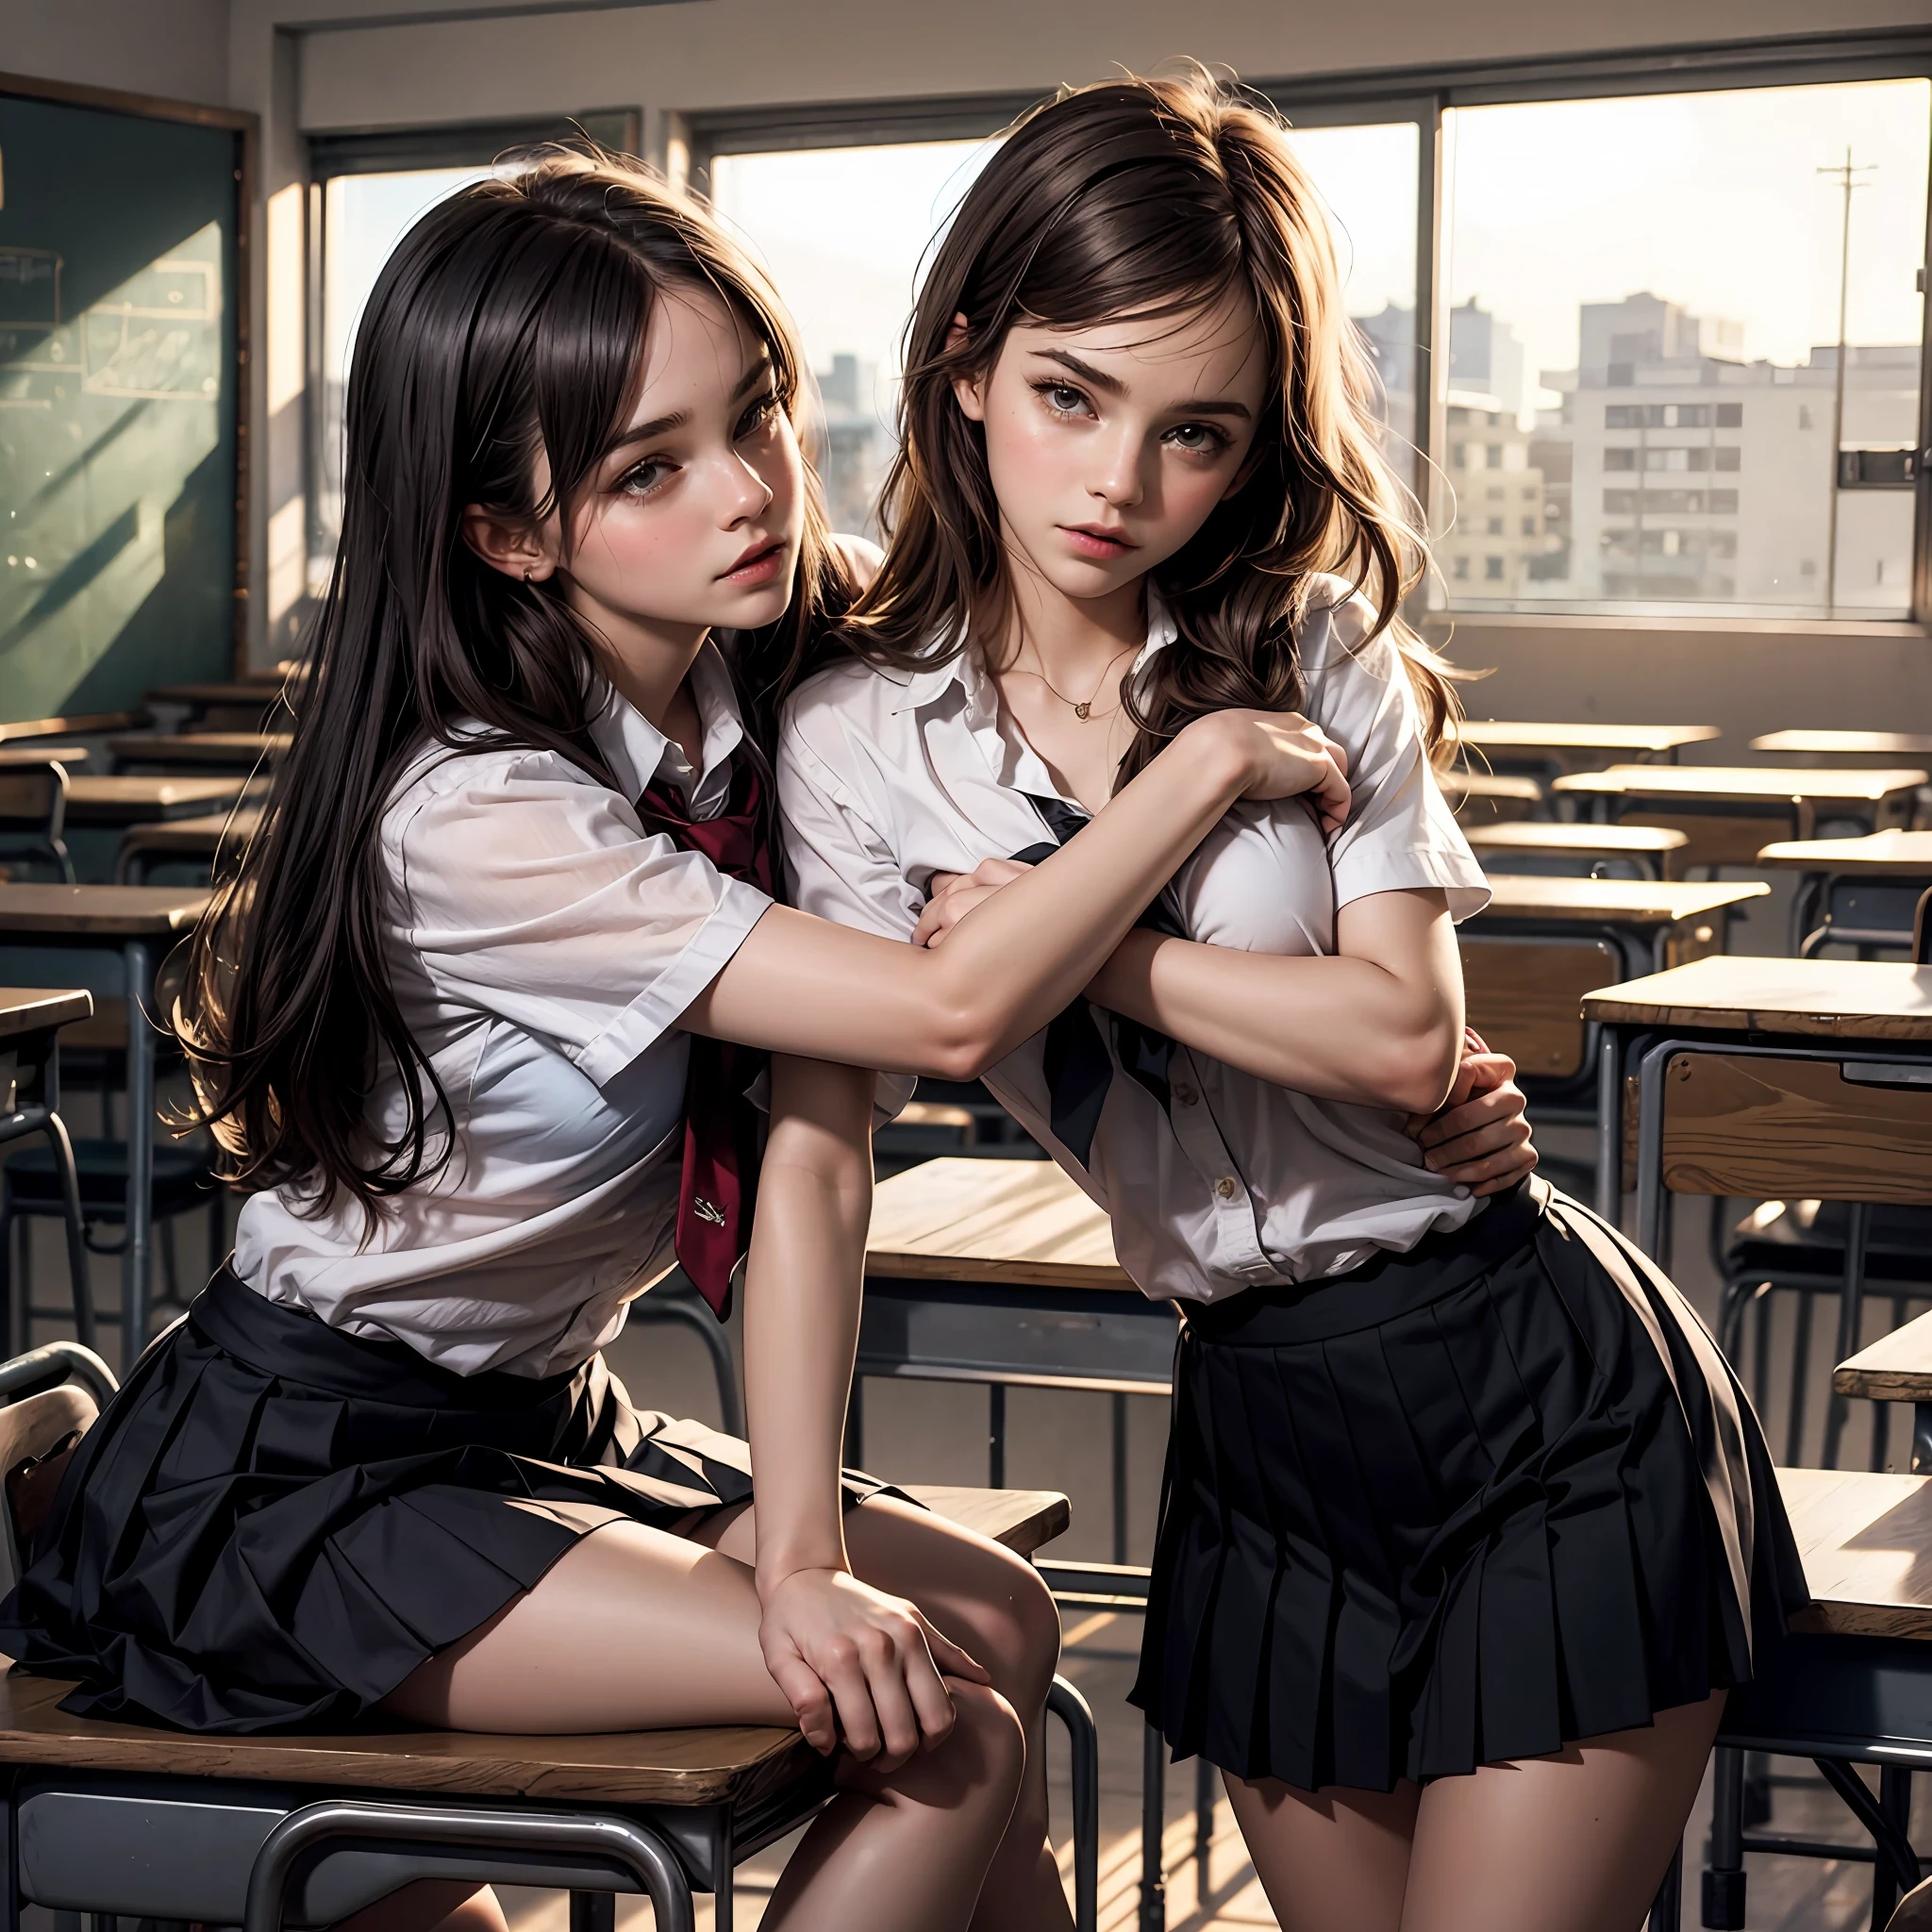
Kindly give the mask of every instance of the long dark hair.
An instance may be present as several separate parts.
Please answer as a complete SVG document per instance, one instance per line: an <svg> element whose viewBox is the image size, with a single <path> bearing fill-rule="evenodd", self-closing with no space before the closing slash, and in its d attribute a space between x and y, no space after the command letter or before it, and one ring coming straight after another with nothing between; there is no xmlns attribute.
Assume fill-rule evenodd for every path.
<svg viewBox="0 0 1932 1932"><path fill-rule="evenodd" d="M1222 708L1296 708L1304 690L1293 637L1320 572L1341 572L1365 590L1414 683L1431 752L1443 748L1457 713L1449 669L1401 619L1401 604L1427 566L1420 516L1382 458L1374 376L1342 305L1341 280L1324 208L1274 111L1262 98L1193 67L1176 79L1126 79L1063 92L1019 121L966 193L930 264L907 331L898 452L883 490L887 560L841 629L858 655L900 669L934 664L962 647L962 629L984 650L1003 642L1008 603L982 428L957 406L954 381L989 371L1015 323L1074 326L1120 317L1179 319L1240 291L1254 309L1269 358L1269 395L1242 486L1153 577L1178 625L1178 643L1154 659L1127 697L1138 731L1121 767L1129 777L1192 717Z"/></svg>
<svg viewBox="0 0 1932 1932"><path fill-rule="evenodd" d="M192 939L174 1023L196 1073L201 1109L242 1181L288 1191L318 1211L341 1193L360 1203L371 1226L380 1202L439 1170L449 1157L445 1095L401 1014L386 959L379 825L393 787L427 744L461 750L510 745L558 752L607 784L613 781L590 734L600 690L587 634L555 583L520 583L480 561L459 533L468 504L536 525L559 509L567 546L577 502L635 398L646 326L661 291L703 285L720 294L769 348L781 402L795 409L803 375L796 333L765 278L704 209L626 158L556 152L452 195L417 222L383 268L358 328L347 391L342 535L302 678L292 687L296 724L258 834ZM842 579L815 491L808 488L800 578L791 606L751 654L782 662L801 653L822 595L842 608ZM391 1137L369 1117L369 1100L385 1060L401 1071L406 1119ZM538 453L548 458L550 487L540 500L534 488Z"/></svg>

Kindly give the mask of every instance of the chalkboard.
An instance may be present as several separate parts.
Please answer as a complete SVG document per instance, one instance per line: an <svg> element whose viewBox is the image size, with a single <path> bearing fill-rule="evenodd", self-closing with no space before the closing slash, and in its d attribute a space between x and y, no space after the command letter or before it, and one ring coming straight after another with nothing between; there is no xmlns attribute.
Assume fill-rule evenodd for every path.
<svg viewBox="0 0 1932 1932"><path fill-rule="evenodd" d="M0 92L0 721L125 708L156 684L228 676L235 661L239 370L237 212L242 134L232 129Z"/></svg>

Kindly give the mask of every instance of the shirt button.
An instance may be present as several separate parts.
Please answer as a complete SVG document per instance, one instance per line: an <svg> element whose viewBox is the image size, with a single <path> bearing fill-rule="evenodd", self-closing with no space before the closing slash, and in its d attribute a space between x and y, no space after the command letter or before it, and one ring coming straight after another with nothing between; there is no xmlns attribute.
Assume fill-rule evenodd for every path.
<svg viewBox="0 0 1932 1932"><path fill-rule="evenodd" d="M1174 1088L1173 1092L1174 1098L1179 1105L1191 1107L1196 1103L1199 1096L1195 1090L1186 1085L1180 1085Z"/></svg>
<svg viewBox="0 0 1932 1932"><path fill-rule="evenodd" d="M1238 1184L1235 1178L1224 1175L1213 1183L1213 1191L1216 1196L1224 1201L1233 1199L1238 1190Z"/></svg>

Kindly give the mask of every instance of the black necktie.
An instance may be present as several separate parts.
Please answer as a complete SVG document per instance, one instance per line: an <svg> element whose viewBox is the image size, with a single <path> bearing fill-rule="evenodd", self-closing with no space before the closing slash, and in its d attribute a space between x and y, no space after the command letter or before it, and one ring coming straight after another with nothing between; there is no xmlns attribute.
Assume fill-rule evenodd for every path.
<svg viewBox="0 0 1932 1932"><path fill-rule="evenodd" d="M1053 1019L1046 1028L1042 1064L1050 1094L1050 1122L1055 1135L1084 1166L1090 1163L1091 1141L1113 1074L1113 1063L1088 1002L1080 997ZM1170 1106L1169 1065L1174 1043L1169 1036L1124 1017L1109 1015L1115 1048L1121 1066L1167 1110ZM1012 855L1016 861L1036 865L1064 845L1090 822L1087 814L1060 799L1026 794L1053 837ZM1136 925L1169 937L1187 937L1158 897L1136 922Z"/></svg>

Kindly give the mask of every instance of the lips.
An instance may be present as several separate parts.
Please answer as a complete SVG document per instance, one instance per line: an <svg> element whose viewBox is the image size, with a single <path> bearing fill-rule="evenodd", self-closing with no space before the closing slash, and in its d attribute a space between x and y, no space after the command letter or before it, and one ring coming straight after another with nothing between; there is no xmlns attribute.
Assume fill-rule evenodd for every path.
<svg viewBox="0 0 1932 1932"><path fill-rule="evenodd" d="M1125 536L1124 531L1092 525L1076 526L1063 525L1062 529L1078 554L1095 560L1112 560L1129 554L1140 546Z"/></svg>
<svg viewBox="0 0 1932 1932"><path fill-rule="evenodd" d="M721 580L745 584L754 584L767 581L776 571L782 561L785 547L782 540L769 540L751 545L723 575Z"/></svg>

